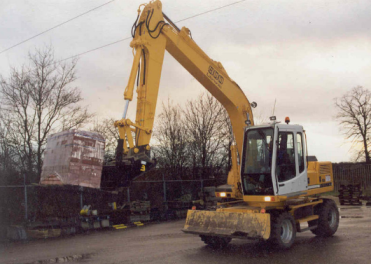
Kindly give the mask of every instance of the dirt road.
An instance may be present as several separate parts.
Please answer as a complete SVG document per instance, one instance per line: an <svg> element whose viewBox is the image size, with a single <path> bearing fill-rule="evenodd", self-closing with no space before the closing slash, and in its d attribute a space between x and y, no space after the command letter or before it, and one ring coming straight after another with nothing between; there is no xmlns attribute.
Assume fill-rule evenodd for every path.
<svg viewBox="0 0 371 264"><path fill-rule="evenodd" d="M309 232L298 234L296 242L290 250L282 251L268 248L266 243L253 241L233 240L227 248L222 250L214 250L208 247L196 236L183 234L181 230L184 220L147 225L140 227L123 230L114 230L102 231L62 238L32 241L25 243L12 243L0 245L0 263L4 264L25 263L49 263L57 258L61 257L60 261L65 261L69 256L72 262L73 256L80 256L78 262L87 263L111 264L120 263L176 263L180 264L187 263L203 264L212 263L280 263L284 264L293 263L332 263L336 264L347 263L371 263L371 208L364 207L346 207L342 206L340 211L342 216L339 229L335 236L327 239L317 238Z"/></svg>

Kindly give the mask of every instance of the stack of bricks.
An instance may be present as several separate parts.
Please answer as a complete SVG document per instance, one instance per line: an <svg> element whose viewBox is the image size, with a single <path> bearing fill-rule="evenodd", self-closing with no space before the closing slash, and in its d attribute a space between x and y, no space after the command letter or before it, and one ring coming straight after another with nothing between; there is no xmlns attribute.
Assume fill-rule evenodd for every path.
<svg viewBox="0 0 371 264"><path fill-rule="evenodd" d="M61 184L76 185L93 188L100 188L101 176L103 165L105 143L105 139L98 133L92 132L74 130L70 130L54 134L48 137L47 144L45 152L40 184L50 185L51 184Z"/></svg>

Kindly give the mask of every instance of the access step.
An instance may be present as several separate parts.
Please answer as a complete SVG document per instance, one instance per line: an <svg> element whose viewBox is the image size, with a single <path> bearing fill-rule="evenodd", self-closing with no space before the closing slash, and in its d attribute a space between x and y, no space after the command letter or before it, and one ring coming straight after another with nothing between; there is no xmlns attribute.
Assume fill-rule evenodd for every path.
<svg viewBox="0 0 371 264"><path fill-rule="evenodd" d="M309 226L305 228L301 228L300 224L303 223L319 219L319 216L317 215L312 215L307 217L299 219L296 220L297 226L297 232L303 232L317 228L317 224L316 226L310 226L309 228Z"/></svg>
<svg viewBox="0 0 371 264"><path fill-rule="evenodd" d="M317 228L317 224L316 226L313 226L301 229L299 225L299 227L297 232L301 232L299 233L303 232L315 229Z"/></svg>
<svg viewBox="0 0 371 264"><path fill-rule="evenodd" d="M298 219L297 218L296 223L300 223L298 224L311 221L319 219L319 216L317 215L312 215L304 218Z"/></svg>

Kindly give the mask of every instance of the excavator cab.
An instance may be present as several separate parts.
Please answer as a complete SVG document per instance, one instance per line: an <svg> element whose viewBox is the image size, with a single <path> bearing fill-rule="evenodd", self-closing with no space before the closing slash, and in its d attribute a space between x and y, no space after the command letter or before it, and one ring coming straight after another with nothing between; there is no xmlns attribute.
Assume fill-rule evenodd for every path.
<svg viewBox="0 0 371 264"><path fill-rule="evenodd" d="M239 169L234 176L240 180L239 191L243 200L248 202L259 201L265 201L264 196L291 195L296 195L304 193L308 189L305 135L302 126L298 125L281 124L275 121L274 123L260 126L250 126L245 129L242 153ZM225 197L222 202L233 201L234 196L233 185L222 185L217 188L217 197Z"/></svg>
<svg viewBox="0 0 371 264"><path fill-rule="evenodd" d="M303 127L299 125L290 125L274 123L267 126L259 126L247 128L245 132L241 168L241 180L244 196L264 196L284 195L288 194L295 195L300 194L306 191L308 187L307 178L305 147ZM243 199L248 201L251 200L247 197Z"/></svg>

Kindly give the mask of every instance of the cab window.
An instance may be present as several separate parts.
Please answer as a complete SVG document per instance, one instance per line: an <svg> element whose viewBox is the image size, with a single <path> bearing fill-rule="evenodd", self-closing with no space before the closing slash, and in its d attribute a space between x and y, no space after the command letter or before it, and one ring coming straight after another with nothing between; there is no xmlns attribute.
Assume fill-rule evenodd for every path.
<svg viewBox="0 0 371 264"><path fill-rule="evenodd" d="M302 173L304 170L304 155L302 133L297 133L297 145L298 157L299 173Z"/></svg>
<svg viewBox="0 0 371 264"><path fill-rule="evenodd" d="M242 168L242 183L245 196L246 195L273 195L273 187L271 173L273 146L273 142L274 130L271 128L260 128L256 129L250 129L245 133Z"/></svg>
<svg viewBox="0 0 371 264"><path fill-rule="evenodd" d="M277 156L277 165L276 172L279 182L283 182L291 179L296 176L295 156L294 141L294 137L293 133L289 132L280 132L278 137Z"/></svg>

